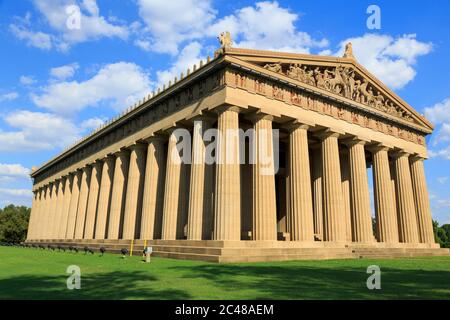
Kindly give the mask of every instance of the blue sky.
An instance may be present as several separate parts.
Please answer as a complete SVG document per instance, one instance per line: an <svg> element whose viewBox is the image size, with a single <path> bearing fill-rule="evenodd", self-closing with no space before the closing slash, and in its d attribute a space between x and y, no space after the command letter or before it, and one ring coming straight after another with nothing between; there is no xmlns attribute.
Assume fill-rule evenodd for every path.
<svg viewBox="0 0 450 320"><path fill-rule="evenodd" d="M443 223L450 223L450 75L450 21L450 1L365 1L359 0L342 2L321 0L309 1L274 1L146 0L43 0L10 1L0 0L0 207L10 203L31 205L31 182L27 175L31 167L43 163L114 115L207 56L212 55L218 44L215 36L222 31L229 30L237 47L255 48L318 54L341 55L343 43L351 40L358 60L417 110L427 116L436 126L435 132L427 139L431 158L425 162L434 218ZM381 29L369 29L366 22L370 15L366 11L372 3L381 9Z"/></svg>

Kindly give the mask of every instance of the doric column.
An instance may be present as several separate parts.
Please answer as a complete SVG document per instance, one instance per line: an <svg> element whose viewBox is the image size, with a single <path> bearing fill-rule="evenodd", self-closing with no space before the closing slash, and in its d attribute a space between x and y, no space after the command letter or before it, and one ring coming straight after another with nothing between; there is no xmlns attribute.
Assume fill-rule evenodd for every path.
<svg viewBox="0 0 450 320"><path fill-rule="evenodd" d="M79 199L77 213L75 232L75 239L83 239L84 233L85 222L86 214L87 204L89 193L89 189L90 177L92 169L91 166L87 166L82 169L82 176L81 180L80 189Z"/></svg>
<svg viewBox="0 0 450 320"><path fill-rule="evenodd" d="M399 243L398 227L396 213L395 193L392 187L388 155L388 148L384 146L378 146L373 148L372 147L373 157L373 174L374 194L376 217L377 222L376 227L378 241L389 243Z"/></svg>
<svg viewBox="0 0 450 320"><path fill-rule="evenodd" d="M239 142L239 111L237 107L227 107L219 110L218 123L218 135L216 152L216 161L215 212L213 238L215 240L241 240L241 222L240 175Z"/></svg>
<svg viewBox="0 0 450 320"><path fill-rule="evenodd" d="M163 211L162 230L162 240L176 240L177 236L177 222L178 212L180 208L180 183L182 172L182 161L180 153L177 147L177 135L173 132L177 129L170 129L170 134L168 144L165 186Z"/></svg>
<svg viewBox="0 0 450 320"><path fill-rule="evenodd" d="M82 172L81 170L77 170L74 174L72 186L72 190L70 203L68 219L66 235L66 239L74 239L75 233L75 227L77 215L78 203L80 191L80 187Z"/></svg>
<svg viewBox="0 0 450 320"><path fill-rule="evenodd" d="M45 239L45 235L47 220L47 215L48 209L47 211L48 198L49 186L47 185L42 187L41 201L40 218L39 235L39 239Z"/></svg>
<svg viewBox="0 0 450 320"><path fill-rule="evenodd" d="M74 175L70 174L64 178L64 195L60 221L58 234L58 238L61 239L65 239L66 235L68 220L70 205L70 201L72 192L73 176Z"/></svg>
<svg viewBox="0 0 450 320"><path fill-rule="evenodd" d="M38 209L38 205L39 199L38 201L39 193L39 192L40 191L37 190L33 191L32 205L29 220L26 239L29 240L35 239L33 233L35 232L35 228L37 217Z"/></svg>
<svg viewBox="0 0 450 320"><path fill-rule="evenodd" d="M401 151L394 155L395 160L396 182L396 186L398 201L398 215L399 237L400 242L413 243L418 243L419 241L416 212L411 176L409 161L409 154Z"/></svg>
<svg viewBox="0 0 450 320"><path fill-rule="evenodd" d="M46 205L47 211L45 215L46 216L45 221L45 234L44 239L48 240L52 238L52 222L53 218L54 202L54 196L56 188L55 183L56 182L50 182L49 186L48 187L48 192L46 198L45 196L47 204Z"/></svg>
<svg viewBox="0 0 450 320"><path fill-rule="evenodd" d="M146 146L143 144L138 143L130 147L131 152L130 155L130 160L127 186L123 232L123 239L133 239L138 238L138 234L140 230L136 226L140 227L141 219L142 199L144 183L145 164L146 156L145 158Z"/></svg>
<svg viewBox="0 0 450 320"><path fill-rule="evenodd" d="M111 204L110 215L108 231L108 239L117 239L121 236L120 229L121 216L123 212L125 203L126 185L126 180L128 175L129 161L129 151L123 150L115 154L116 158L115 162L114 177L113 182Z"/></svg>
<svg viewBox="0 0 450 320"><path fill-rule="evenodd" d="M417 209L418 229L421 243L435 243L433 229L431 212L425 174L423 161L424 159L418 156L414 156L410 158L411 162L411 169L412 183L414 192L415 204Z"/></svg>
<svg viewBox="0 0 450 320"><path fill-rule="evenodd" d="M314 233L319 239L323 240L323 207L322 184L322 158L321 149L320 145L312 149L312 164L311 162L312 170L312 182L313 204Z"/></svg>
<svg viewBox="0 0 450 320"><path fill-rule="evenodd" d="M211 164L206 164L205 153L206 146L203 137L203 132L207 130L211 127L210 120L200 118L200 120L194 121L192 149L192 157L190 182L189 205L187 231L187 240L194 240L210 239L212 228L212 188L213 168Z"/></svg>
<svg viewBox="0 0 450 320"><path fill-rule="evenodd" d="M307 125L302 125L298 124L290 127L289 144L289 161L290 204L290 208L288 216L290 229L290 239L293 241L314 241L314 228L311 185L310 166L308 144Z"/></svg>
<svg viewBox="0 0 450 320"><path fill-rule="evenodd" d="M320 135L322 142L322 157L323 179L323 200L324 222L324 241L342 242L346 242L346 228L344 220L343 208L342 189L339 155L338 140L339 134L331 131L326 131Z"/></svg>
<svg viewBox="0 0 450 320"><path fill-rule="evenodd" d="M56 239L61 239L60 237L59 230L61 221L63 217L63 213L64 191L64 187L66 178L64 177L63 177L59 179L59 183L57 185L57 195L54 224L53 231L53 238Z"/></svg>
<svg viewBox="0 0 450 320"><path fill-rule="evenodd" d="M49 201L49 209L48 213L46 239L54 239L54 231L56 215L57 194L57 190L59 185L59 180L55 180L55 181L51 183L50 196Z"/></svg>
<svg viewBox="0 0 450 320"><path fill-rule="evenodd" d="M370 243L374 241L373 234L370 202L370 198L364 145L366 142L357 138L356 138L346 142L349 148L350 183L352 226L353 242L359 242Z"/></svg>
<svg viewBox="0 0 450 320"><path fill-rule="evenodd" d="M89 190L88 202L86 214L85 230L83 239L94 239L94 231L98 202L99 192L99 188L101 177L103 162L97 161L93 164L92 169Z"/></svg>
<svg viewBox="0 0 450 320"><path fill-rule="evenodd" d="M107 223L108 211L110 207L111 198L112 190L112 183L114 175L115 162L115 158L112 156L108 156L102 159L103 164L102 169L101 180L98 203L96 222L95 229L95 239L105 239L106 237Z"/></svg>
<svg viewBox="0 0 450 320"><path fill-rule="evenodd" d="M277 224L276 209L274 161L273 139L272 132L272 116L259 114L252 118L253 122L254 136L253 150L254 162L252 170L253 200L253 226L252 235L253 240L277 240ZM291 227L296 228L296 226Z"/></svg>
<svg viewBox="0 0 450 320"><path fill-rule="evenodd" d="M340 149L340 161L341 175L342 187L343 209L343 220L345 227L346 241L352 242L352 222L351 211L350 188L350 176L349 157L348 150L344 149L344 150Z"/></svg>
<svg viewBox="0 0 450 320"><path fill-rule="evenodd" d="M166 160L164 146L164 138L157 136L153 136L148 139L146 166L145 172L144 187L142 214L140 238L150 240L161 238L162 228L162 222L164 198L164 188Z"/></svg>

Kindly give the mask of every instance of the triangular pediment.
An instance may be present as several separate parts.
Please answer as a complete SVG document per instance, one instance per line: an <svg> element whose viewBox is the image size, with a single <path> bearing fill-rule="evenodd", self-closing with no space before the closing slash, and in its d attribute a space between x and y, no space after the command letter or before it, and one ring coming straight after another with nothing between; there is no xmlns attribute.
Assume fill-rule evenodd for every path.
<svg viewBox="0 0 450 320"><path fill-rule="evenodd" d="M225 48L225 56L231 57L253 67L273 76L277 75L288 78L314 90L321 91L347 99L351 102L361 104L377 113L384 114L388 117L416 127L420 127L425 132L430 133L434 127L427 120L361 65L354 58L343 58L267 51L232 48Z"/></svg>

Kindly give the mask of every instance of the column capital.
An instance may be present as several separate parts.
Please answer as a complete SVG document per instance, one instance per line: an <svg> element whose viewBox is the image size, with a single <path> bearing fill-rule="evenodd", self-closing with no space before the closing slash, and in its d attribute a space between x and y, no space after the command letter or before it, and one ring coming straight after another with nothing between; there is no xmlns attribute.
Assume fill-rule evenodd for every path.
<svg viewBox="0 0 450 320"><path fill-rule="evenodd" d="M373 153L376 153L380 151L384 151L388 152L388 151L393 149L393 146L388 145L384 143L380 143L376 142L378 143L368 145L367 148L367 150Z"/></svg>
<svg viewBox="0 0 450 320"><path fill-rule="evenodd" d="M229 105L222 105L218 107L217 107L211 110L214 112L220 115L222 113L226 111L230 111L238 113L240 113L242 108L238 107L239 106Z"/></svg>
<svg viewBox="0 0 450 320"><path fill-rule="evenodd" d="M315 126L299 120L292 120L285 124L281 127L291 132L297 129L301 129L308 130L309 128Z"/></svg>
<svg viewBox="0 0 450 320"><path fill-rule="evenodd" d="M349 138L341 140L341 142L349 147L356 145L366 145L366 144L371 141L369 139L357 136L354 136Z"/></svg>
<svg viewBox="0 0 450 320"><path fill-rule="evenodd" d="M316 136L317 137L321 140L325 140L326 138L333 137L339 138L340 136L344 134L344 131L336 129L328 128L324 130L317 133Z"/></svg>
<svg viewBox="0 0 450 320"><path fill-rule="evenodd" d="M119 157L127 156L129 154L129 150L126 149L126 148L122 148L112 153L112 155L116 157L116 158Z"/></svg>
<svg viewBox="0 0 450 320"><path fill-rule="evenodd" d="M410 160L415 162L416 161L422 161L426 160L426 158L418 154L413 154L412 156L411 154Z"/></svg>
<svg viewBox="0 0 450 320"><path fill-rule="evenodd" d="M274 120L274 116L266 113L260 112L262 111L258 111L256 112L245 116L245 118L254 123L255 123L261 120L265 120L272 121Z"/></svg>
<svg viewBox="0 0 450 320"><path fill-rule="evenodd" d="M217 117L211 114L207 113L204 112L204 111L200 111L196 113L185 118L189 121L191 122L200 121L206 122L211 124L217 121Z"/></svg>
<svg viewBox="0 0 450 320"><path fill-rule="evenodd" d="M147 145L139 141L135 142L126 148L131 151L138 150L145 150L147 147Z"/></svg>
<svg viewBox="0 0 450 320"><path fill-rule="evenodd" d="M143 139L141 141L148 144L154 142L164 142L166 141L166 137L164 135L160 134L155 134L155 133L151 135L150 136Z"/></svg>
<svg viewBox="0 0 450 320"><path fill-rule="evenodd" d="M392 157L395 159L403 157L407 156L406 157L412 156L410 155L412 154L404 150L396 150L392 152Z"/></svg>

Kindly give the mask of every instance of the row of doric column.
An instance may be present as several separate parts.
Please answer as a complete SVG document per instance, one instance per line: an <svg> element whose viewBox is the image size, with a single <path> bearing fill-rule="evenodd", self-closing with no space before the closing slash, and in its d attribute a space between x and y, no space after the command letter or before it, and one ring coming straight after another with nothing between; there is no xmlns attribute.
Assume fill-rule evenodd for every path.
<svg viewBox="0 0 450 320"><path fill-rule="evenodd" d="M195 122L192 133L192 162L188 165L183 163L174 129L169 129L164 136L154 136L111 154L52 182L35 191L28 239L136 239L241 240L241 172L239 135L220 134L215 142L217 163L213 165L205 162L207 144L201 134L216 121L206 117ZM289 133L287 168L287 230L291 241L313 241L318 238L323 241L371 243L375 241L390 243L434 243L434 237L422 158L391 150L387 146L370 144L358 138L343 139L338 132L327 130L313 134L321 142L315 146L309 144L309 126L293 121L284 127ZM269 170L258 155L263 150L273 159L272 116L258 114L247 118L252 121L255 134L253 145L255 155L251 173L252 187L251 239L256 240L277 240L277 217L275 172ZM218 111L217 128L220 133L239 131L239 108L226 106ZM376 239L373 232L367 171L366 150L372 155L376 222ZM343 155L340 145L344 145L347 150Z"/></svg>

